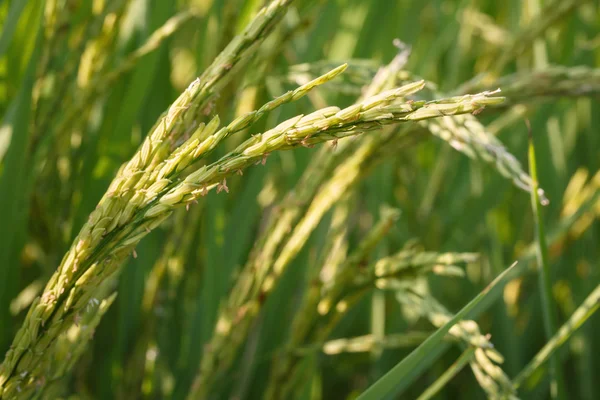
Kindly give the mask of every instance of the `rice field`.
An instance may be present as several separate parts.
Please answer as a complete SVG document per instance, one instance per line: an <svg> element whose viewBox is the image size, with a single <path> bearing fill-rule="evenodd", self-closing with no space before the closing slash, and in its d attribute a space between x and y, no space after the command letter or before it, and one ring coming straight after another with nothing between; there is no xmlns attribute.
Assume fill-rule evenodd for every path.
<svg viewBox="0 0 600 400"><path fill-rule="evenodd" d="M4 0L0 8L0 400L17 399L594 399L600 398L599 372L600 278L598 241L600 209L600 4L594 0L176 0Z"/></svg>

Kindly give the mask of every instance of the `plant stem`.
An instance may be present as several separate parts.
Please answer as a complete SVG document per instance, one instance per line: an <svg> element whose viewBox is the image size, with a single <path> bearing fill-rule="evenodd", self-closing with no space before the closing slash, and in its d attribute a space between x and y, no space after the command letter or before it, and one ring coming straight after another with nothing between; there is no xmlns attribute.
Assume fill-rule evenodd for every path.
<svg viewBox="0 0 600 400"><path fill-rule="evenodd" d="M552 299L552 286L550 272L549 257L544 224L541 211L541 204L538 189L537 169L534 144L529 123L528 124L529 132L529 146L528 153L530 173L532 179L531 198L532 209L534 214L536 228L537 246L537 257L539 268L538 274L544 327L546 337L549 341L556 331L556 321ZM562 374L557 356L551 358L551 395L553 399L560 398L562 391Z"/></svg>
<svg viewBox="0 0 600 400"><path fill-rule="evenodd" d="M461 355L442 375L419 396L418 400L427 400L432 398L457 374L474 358L475 352L475 347L470 347L461 354Z"/></svg>
<svg viewBox="0 0 600 400"><path fill-rule="evenodd" d="M551 358L556 358L555 353L562 345L566 343L573 333L583 325L600 307L600 284L594 290L575 311L569 319L535 356L529 363L517 376L513 381L515 389L522 387L525 382Z"/></svg>

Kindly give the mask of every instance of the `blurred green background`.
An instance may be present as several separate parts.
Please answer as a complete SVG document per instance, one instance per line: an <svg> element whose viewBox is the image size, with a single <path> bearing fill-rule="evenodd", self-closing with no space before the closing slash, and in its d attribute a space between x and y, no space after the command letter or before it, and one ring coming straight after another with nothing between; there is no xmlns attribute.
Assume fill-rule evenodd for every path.
<svg viewBox="0 0 600 400"><path fill-rule="evenodd" d="M257 51L257 58L223 89L213 108L227 122L338 64L348 62L348 71L310 97L278 109L243 135L261 132L288 118L327 105L351 105L380 68L398 53L394 38L411 47L404 70L431 83L430 88L447 95L512 84L521 76L525 85L508 95L506 106L482 113L478 118L526 168L528 135L524 119L530 119L537 155L539 182L550 202L543 210L550 251L552 290L560 326L600 283L599 267L600 119L600 6L597 1L505 0L296 0L274 33ZM0 355L5 353L33 298L38 295L123 162L129 159L161 114L243 28L265 2L258 0L3 0L0 9ZM271 155L265 167L254 167L228 181L230 193L226 196L211 192L198 207L180 211L140 243L118 280L118 296L101 321L74 369L43 397L75 395L79 398L184 398L198 369L203 349L212 334L219 306L248 257L265 219L295 185L319 150L303 148ZM458 311L514 260L522 260L522 275L510 281L476 321L505 359L501 366L508 377L515 377L546 342L532 246L535 240L535 222L529 196L489 166L466 157L429 134L415 145L380 155L349 198L347 246L352 250L377 219L382 203L400 209L400 218L372 255L372 260L396 252L408 243L431 252L479 252L479 261L466 264L464 277L427 276L427 289L448 311ZM435 327L416 310L399 301L392 291L370 290L339 322L329 339L370 335L380 339L401 337L406 344L370 346L364 351L327 355L317 350L306 352L305 380L296 394L299 398L341 399L356 396L413 350ZM264 395L274 354L285 343L301 294L306 291L310 266L321 263L328 251L332 210L326 214L269 296L232 368L213 390L211 398L255 399ZM599 399L600 316L594 315L558 350L568 399ZM461 355L461 346L447 346L396 398L415 399ZM441 399L479 399L488 397L469 368L464 368L436 396ZM549 398L548 376L542 367L519 396L523 398ZM172 30L147 42L153 33L174 16L185 15ZM118 69L145 42L153 48L122 71ZM531 74L561 68L558 80ZM217 153L222 156L242 139L234 136ZM154 290L147 283L159 279Z"/></svg>

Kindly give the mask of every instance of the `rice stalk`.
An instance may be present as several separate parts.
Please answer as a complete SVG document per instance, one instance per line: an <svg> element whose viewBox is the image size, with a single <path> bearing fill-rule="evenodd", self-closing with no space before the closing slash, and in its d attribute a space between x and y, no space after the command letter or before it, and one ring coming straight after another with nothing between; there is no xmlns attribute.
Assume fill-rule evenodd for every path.
<svg viewBox="0 0 600 400"><path fill-rule="evenodd" d="M432 398L442 390L447 383L454 377L469 363L470 363L475 356L475 347L468 347L461 355L444 373L419 396L417 400L427 400Z"/></svg>
<svg viewBox="0 0 600 400"><path fill-rule="evenodd" d="M132 252L135 245L139 240L169 216L170 211L151 219L135 224L130 220L140 202L154 197L157 191L169 184L166 179L156 178L161 172L154 171L154 181L148 182L153 169L170 153L170 144L160 146L169 135L173 138L184 135L180 118L190 125L194 124L195 114L204 107L227 78L234 66L239 65L264 38L289 4L289 0L275 1L258 13L246 30L229 45L210 68L183 93L155 127L131 161L120 170L129 176L118 175L97 208L83 228L59 267L48 283L41 297L34 301L22 327L17 334L0 369L1 396L10 398L30 389L47 373L43 360L51 358L59 334L66 332L82 309L99 300L94 296L103 282L108 281L117 274L120 264ZM214 119L205 132L203 126L196 130L197 136L203 133L210 135L210 130L217 127L218 120ZM199 155L208 149L215 140L212 136L203 148L193 149ZM163 170L163 176L172 167L183 166L182 159ZM245 121L236 121L231 128L242 127ZM132 188L136 191L138 204L132 200ZM120 237L117 235L126 228L134 228ZM246 123L254 118L255 114L248 117ZM291 96L300 96L298 91Z"/></svg>
<svg viewBox="0 0 600 400"><path fill-rule="evenodd" d="M47 378L42 378L36 383L36 387L30 389L30 393L22 392L18 394L25 397L31 395L41 387L42 389L36 393L37 396L48 399L57 398L67 392L69 374L73 369L76 364L88 348L88 343L93 339L95 330L104 315L116 298L116 293L113 293L97 304L90 305L83 315L79 316L76 324L70 328L68 332L60 337L56 346L55 353L52 358L52 363L48 366L48 370L53 372L46 374Z"/></svg>
<svg viewBox="0 0 600 400"><path fill-rule="evenodd" d="M310 283L310 287L305 296L293 322L286 348L291 349L296 348L303 344L313 328L312 326L319 317L317 309L325 283L318 279ZM369 255L380 241L387 233L399 218L399 211L387 208L382 210L380 220L370 231L348 258L340 264L340 269L336 275L344 271L351 270L355 271L360 268L360 264L365 262ZM289 386L292 382L299 382L294 375L297 360L287 349L275 362L271 370L271 376L265 396L269 399L276 398L286 398L290 395ZM335 281L333 275L330 281ZM331 266L325 263L324 267ZM318 336L317 340L322 339ZM285 384L289 387L284 388ZM325 271L321 270L321 274Z"/></svg>
<svg viewBox="0 0 600 400"><path fill-rule="evenodd" d="M582 203L577 210L567 216L563 217L560 222L548 235L548 246L553 249L552 253L558 255L562 253L568 244L570 236L582 233L576 228L581 224L586 227L589 227L589 218L596 218L590 214L595 209L599 209L600 190L595 189L585 195ZM512 268L511 279L523 280L537 272L533 265L536 255L537 247L537 243L535 242L527 246L522 252L516 265ZM486 309L503 294L503 290L495 290L489 294L488 300L481 303L472 313L473 317L480 314ZM438 353L428 363L424 364L423 369L440 356L442 354ZM589 186L596 187L593 181ZM406 383L401 386L406 389ZM546 358L548 353L544 352Z"/></svg>
<svg viewBox="0 0 600 400"><path fill-rule="evenodd" d="M42 229L48 232L47 236L38 239L47 248L55 248L59 251L50 258L58 258L63 253L71 238L67 223L70 201L74 192L73 182L58 164L43 162L49 159L69 160L69 170L78 165L77 151L73 151L71 143L71 134L79 129L84 131L85 124L89 121L90 109L84 109L74 114L70 129L59 130L63 115L68 115L71 110L79 109L77 94L85 91L88 82L107 68L116 46L121 23L130 0L116 0L102 4L98 3L92 11L81 5L68 5L63 2L58 2L58 8L52 12L60 14L59 32L52 36L43 48L45 57L38 69L38 79L33 96L35 111L32 120L32 131L31 150L28 156L36 182L32 209L40 215L44 225ZM57 213L46 211L58 205L61 211ZM76 15L82 13L86 16L82 19ZM88 135L81 135L84 140ZM64 114L57 110L65 110Z"/></svg>
<svg viewBox="0 0 600 400"><path fill-rule="evenodd" d="M472 159L480 160L492 166L503 176L511 180L515 186L525 191L530 191L532 187L532 179L523 169L518 160L506 150L500 141L486 131L484 126L475 118L471 115L454 116L433 121L428 121L423 123L430 131L434 135L439 137L450 144L454 149L466 155ZM537 188L537 192L543 202L547 202L543 189Z"/></svg>
<svg viewBox="0 0 600 400"><path fill-rule="evenodd" d="M457 95L485 91L491 91L501 87L503 97L507 99L499 109L519 104L528 104L554 100L558 98L595 97L600 93L600 69L583 65L573 66L551 65L546 68L534 71L522 71L497 77L490 73L484 73L464 83L451 93ZM361 94L365 86L371 82L377 71L375 64L370 60L355 59L346 61L348 68L342 78L334 82L325 89L351 95ZM291 66L287 75L278 79L282 81L297 84L301 80L312 79L327 71L327 67L333 68L336 64L331 61L326 60L307 64L299 64ZM401 70L396 73L398 81L409 81L416 78L407 71Z"/></svg>
<svg viewBox="0 0 600 400"><path fill-rule="evenodd" d="M454 98L431 102L419 101L395 105L394 100L421 88L424 82L417 82L373 96L359 103L342 110L327 108L304 117L298 116L261 135L259 140L251 139L232 153L243 157L228 160L224 158L221 168L225 170L236 170L263 160L263 155L272 152L277 146L282 149L314 144L320 141L336 139L379 128L383 125L395 122L421 120L440 116L448 112L452 114L472 112L484 105L480 99L491 104L500 100L484 93L471 98ZM296 226L291 237L275 261L271 261L276 246L280 243L279 238L287 232L289 220L294 218L295 212L291 212L284 218L280 216L278 222L279 232L260 247L266 257L257 258L257 267L246 268L248 276L241 276L238 280L239 286L231 291L235 296L220 317L213 338L204 355L199 379L195 385L196 390L207 387L206 382L214 380L202 377L216 374L215 368L227 368L237 347L233 345L243 338L266 296L290 260L300 249L304 240L320 217L313 217L324 212L322 204L331 204L331 194L336 193L335 198L341 194L332 181L330 190L320 192L311 205L319 212L308 210L303 222ZM190 176L201 173L206 174L202 178L206 184L216 185L226 174L217 170L220 166L216 163L202 168ZM174 190L171 195L185 202L188 193L193 196L193 191L177 194ZM344 176L341 169L338 175L345 181L355 180L356 173ZM231 330L233 321L236 321L236 330ZM397 107L405 110L398 113Z"/></svg>
<svg viewBox="0 0 600 400"><path fill-rule="evenodd" d="M577 330L597 311L600 306L600 286L597 286L571 315L569 319L561 326L555 334L513 380L513 384L516 389L524 388L529 390L535 385L532 381L541 379L539 375L535 375L539 370L544 368L545 364L554 356L556 351L570 339L573 333Z"/></svg>
<svg viewBox="0 0 600 400"><path fill-rule="evenodd" d="M496 344L508 350L507 371L525 363L526 345L544 346L543 340L511 340L502 324L512 318L526 333L537 332L536 297L528 295L533 282L535 244L527 246L531 218L518 218L523 194L511 190L498 197L477 165L473 169L443 144L441 160L436 143L415 147L434 133L469 157L489 164L528 191L535 184L499 142L487 139L526 112L537 119L549 118L551 152L539 164L556 168L560 175L546 189L559 199L569 173L582 162L594 163L596 104L585 99L544 105L560 96L596 96L595 70L568 68L562 78L551 66L535 75L522 72L547 56L568 65L593 64L597 51L595 4L586 3L579 13L543 23L554 10L537 11L542 0L530 0L517 10L485 0L480 5L440 1L441 14L427 2L402 2L386 9L385 0L307 1L286 8L245 52L240 50L235 63L228 63L204 100L185 99L165 112L147 136L150 120L176 88L184 84L195 65L206 66L267 1L248 0L163 2L146 0L32 0L16 25L12 12L27 0L0 3L0 108L8 111L0 131L0 173L17 186L2 193L5 226L0 257L8 259L0 284L5 289L3 306L25 287L14 303L14 313L33 305L28 316L2 313L1 343L6 343L25 316L25 326L10 351L18 353L9 372L0 366L0 398L54 398L76 394L85 397L183 397L203 351L224 354L208 379L228 385L209 385L210 397L260 398L266 389L299 397L327 397L341 389L350 397L387 369L395 351L382 353L381 346L422 345L362 398L376 398L411 385L417 375L431 366L453 344L473 352L468 358L476 378L490 398L506 393L496 354L486 351L489 338L461 323L450 335L442 331L467 315L458 315L430 338L407 334L384 336L384 331L399 332L416 318L408 308L437 324L450 314L421 287L433 274L447 277L467 275L473 284L487 280L509 254L521 255L518 276L504 290L506 309L488 306L502 295L500 285L483 291L473 312L489 311ZM504 55L519 73L499 79L513 98L483 117L501 117L486 128L469 114L405 123L371 121L378 112L439 99L443 95L426 89L358 113L355 121L333 122L324 110L342 114L353 110L326 107L349 93L361 105L374 94L418 80L401 65L379 71L376 61L352 64L323 91L311 92L308 100L275 111L266 124L258 121L266 93L277 96L275 107L293 98L277 95L337 68L338 63L323 61L288 70L286 65L304 60L387 56L390 33L415 43L409 66L416 73L439 76L444 89ZM549 211L548 258L574 267L562 270L555 291L564 315L570 315L596 275L589 260L595 252L585 248L598 215L598 182L578 173L565 192L563 208L555 202ZM371 258L382 263L362 261L354 268L347 268L357 234L372 222L362 210L364 200L372 213L378 198L397 195L404 218ZM137 65L129 80L120 67L137 43L180 8L199 7L201 32L189 25L169 44ZM436 253L410 247L388 257L388 243L401 243L416 236L432 249L491 247L491 261L465 271ZM202 347L213 331L220 301L255 233L258 238L240 280L220 313L242 319L220 348ZM569 375L569 390L595 399L593 353L579 350L593 346L589 329L577 337L569 359L580 372L575 380ZM89 222L84 216L103 193L108 171L131 156L131 145L161 129L166 130L124 165ZM285 127L267 138L297 148L336 137L313 153L306 150L272 154L287 148L263 143L275 121L288 120L293 135L304 128L309 133L299 142ZM379 301L393 292L413 300L400 316L382 316L399 305L372 301L370 328L368 307L354 303L375 287ZM309 101L317 112L311 124L329 123L322 138L289 117L302 113ZM486 91L505 70L447 93L458 95ZM546 373L545 359L559 346L555 341L520 387L525 391ZM31 25L43 21L42 60L32 55ZM33 95L15 98L18 86L27 87L25 69L38 71ZM459 302L469 282L440 284ZM153 268L142 300L145 274L160 251L154 244L166 238L161 260ZM138 242L174 211L173 227ZM42 297L35 298L51 272L67 251L63 264ZM118 308L104 315L122 270ZM451 367L425 395L446 385L456 369ZM344 355L341 364L323 353L368 351L372 354ZM443 390L451 392L471 377L461 374ZM270 165L232 179L252 162ZM19 104L34 114L11 123ZM326 341L334 327L352 337ZM105 320L92 343L89 325ZM427 386L424 378L411 388L417 397ZM529 42L509 55L501 54L520 40ZM515 35L508 33L520 21L531 24ZM85 229L69 251L74 227ZM541 107L520 107L506 111L505 104L527 103ZM40 162L29 163L30 155L27 148L35 148ZM269 375L287 375L273 387ZM400 30L379 23L399 21ZM282 187L294 187L280 202ZM256 198L266 171L269 180ZM329 235L321 222L331 217ZM477 385L464 396L480 395ZM295 301L310 297L313 307ZM533 39L526 32L543 26ZM487 213L484 224L476 219L481 212ZM545 90L536 80L555 86ZM262 132L246 141L249 131ZM281 326L288 319L299 327ZM34 194L17 189L32 186Z"/></svg>
<svg viewBox="0 0 600 400"><path fill-rule="evenodd" d="M546 232L541 210L542 203L536 190L538 185L536 156L532 134L528 122L529 134L529 147L528 151L529 167L533 182L533 186L531 192L531 203L534 216L536 232L536 245L537 249L536 254L538 265L539 288L542 306L542 312L545 336L549 341L556 331L556 322L555 309L552 292L552 279L550 273L550 268L548 246L546 239ZM563 374L559 359L556 356L551 359L551 369L550 373L551 377L550 392L553 399L560 398L564 396Z"/></svg>
<svg viewBox="0 0 600 400"><path fill-rule="evenodd" d="M330 170L323 165L332 165L331 156L319 155L318 162L312 163L319 168L309 167L305 174L307 181L301 181L294 193L295 198L299 204L304 204L307 198L314 197L301 220L297 219L300 208L290 210L288 205L284 205L287 209L278 216L276 226L272 226L266 230L273 233L269 239L263 239L256 244L262 249L262 255L255 256L257 267L250 261L244 270L246 275L237 279L242 282L232 290L232 295L238 296L251 290L257 291L262 281L269 289L274 286L282 272L304 244L308 236L326 211L352 186L357 182L366 164L381 146L391 131L384 135L367 135L357 146L353 141L343 140L338 143L335 155L340 158L343 154L346 159L333 172L332 178L321 186L318 192L311 196L309 194L320 180L325 170ZM230 298L229 305L221 314L220 321L238 321L235 332L218 335L216 331L212 341L206 347L207 354L199 375L217 375L223 373L232 360L236 350L231 344L243 340L246 334L244 326L239 323L243 320L239 315L257 314L262 304L255 301L254 305ZM404 65L407 54L401 52L389 66L381 70L366 91L365 95L373 94L385 87ZM197 387L206 387L212 385L211 378L198 378L196 382ZM257 277L257 269L267 271L273 263L273 274L259 272ZM227 353L219 359L211 354L220 352ZM288 227L296 225L293 231L286 239ZM267 291L255 296L265 299ZM321 164L324 158L330 158L325 164ZM220 367L208 367L209 362ZM274 259L275 251L279 251L279 256ZM519 171L518 162L513 158L508 161L516 162ZM276 250L284 240L281 250Z"/></svg>
<svg viewBox="0 0 600 400"><path fill-rule="evenodd" d="M463 320L454 325L449 331L450 335L454 336L466 345L474 348L474 358L469 362L476 378L482 388L487 394L489 398L516 398L512 383L508 377L497 364L501 364L505 358L494 348L487 335L482 335L477 324L471 320ZM409 282L403 282L404 289L400 289L396 296L399 301L413 308L418 308L423 314L436 327L442 326L452 317L451 313L429 294L423 292L419 286Z"/></svg>
<svg viewBox="0 0 600 400"><path fill-rule="evenodd" d="M370 352L376 348L393 349L407 347L416 347L434 332L426 331L409 331L411 332L396 334L388 334L381 338L371 334L348 338L342 338L329 340L321 343L316 343L310 344L291 350L295 355L302 357L316 351L319 351L326 355L332 356L347 353L355 353ZM456 340L451 336L447 336L447 340Z"/></svg>
<svg viewBox="0 0 600 400"><path fill-rule="evenodd" d="M94 101L101 97L102 93L110 88L112 84L127 72L134 68L143 57L159 48L163 41L168 38L180 28L184 24L194 17L194 14L186 11L178 14L172 17L150 35L146 42L131 53L115 67L94 78L91 78L89 84L85 85L77 94L77 98L73 101L74 107L70 108L65 116L57 123L56 130L57 134L66 134L73 126L82 115L87 115Z"/></svg>
<svg viewBox="0 0 600 400"><path fill-rule="evenodd" d="M293 322L290 337L280 357L276 359L271 372L270 384L267 393L267 398L286 398L292 394L301 380L299 366L302 356L292 349L304 348L311 343L321 343L326 340L345 313L369 290L375 287L382 289L389 289L391 280L411 279L411 276L421 276L430 272L442 275L455 268L456 263L473 261L476 256L472 254L445 254L411 251L402 251L392 256L383 258L367 266L362 245L367 244L371 247L376 244L366 239L361 246L342 263L334 275L327 273L328 265L323 264L319 279L311 282L311 288L306 294ZM389 223L398 215L391 214L387 216L383 213L381 223L371 231L374 238L381 237L379 230L389 229Z"/></svg>
<svg viewBox="0 0 600 400"><path fill-rule="evenodd" d="M413 291L414 296L399 296L398 301L414 298L424 312L432 317L432 323L444 323L441 327L418 347L359 396L360 400L379 398L392 394L399 395L399 391L416 378L431 357L431 354L448 333L455 334L461 337L470 337L470 332L477 333L479 329L474 329L477 325L469 321L462 321L467 324L461 328L455 325L477 310L490 293L494 293L499 286L507 276L513 273L516 262L510 267L501 273L481 292L456 314L452 318L448 319L447 311L441 307L430 295L425 298ZM502 374L495 365L487 365L494 376ZM479 342L483 344L487 343L487 339L475 333L475 343ZM401 294L407 294L415 288L408 282ZM499 360L494 352L484 353L484 356L495 358ZM513 388L507 388L510 394ZM483 379L487 377L482 374Z"/></svg>
<svg viewBox="0 0 600 400"><path fill-rule="evenodd" d="M531 186L531 179L514 156L508 152L499 140L486 131L485 127L472 115L464 115L443 118L424 122L420 124L434 135L449 143L454 149L473 159L482 161L490 165L506 178L511 179L516 186L525 191L529 191ZM522 87L511 87L510 95L523 92ZM401 72L401 68L394 68L395 73L407 79L410 75ZM539 193L543 200L546 200L543 190L539 188ZM512 77L507 77L506 82L514 82ZM535 84L533 79L526 79L531 84ZM588 81L587 85L594 87L594 83ZM560 95L559 91L549 95ZM439 93L434 92L435 97L440 97ZM502 89L503 98L505 96L504 89ZM585 78L589 78L589 74L585 74ZM582 77L581 82L586 79ZM535 100L540 98L534 96ZM374 146L381 146L380 143Z"/></svg>
<svg viewBox="0 0 600 400"><path fill-rule="evenodd" d="M114 48L119 22L123 17L130 0L115 0L105 4L102 8L91 13L88 20L82 22L84 33L80 34L75 27L70 27L70 20L75 12L79 11L77 7L67 6L63 3L61 8L57 1L47 2L45 12L45 30L47 43L44 47L44 55L38 72L39 78L38 89L33 97L36 105L34 119L34 136L32 147L35 153L44 151L52 138L51 129L57 109L60 109L60 104L76 104L72 96L78 91L78 87L71 82L84 83L90 80L92 76L106 67L107 56ZM64 51L70 56L61 62Z"/></svg>
<svg viewBox="0 0 600 400"><path fill-rule="evenodd" d="M493 79L488 75L481 76L463 85L458 89L456 93L484 90L491 87L501 87L503 95L507 99L505 106L543 101L563 97L576 97L597 96L600 92L600 69L583 66L568 67L564 66L551 66L542 70L519 72Z"/></svg>
<svg viewBox="0 0 600 400"><path fill-rule="evenodd" d="M369 85L380 67L377 63L371 60L363 59L350 59L343 61L348 64L348 69L342 77L334 82L326 89L333 92L357 97L361 95L364 87ZM289 67L285 75L272 77L283 84L298 84L303 81L310 80L335 67L336 62L328 60L323 60L310 63L296 64Z"/></svg>
<svg viewBox="0 0 600 400"><path fill-rule="evenodd" d="M225 179L236 171L260 162L271 152L357 134L396 122L417 121L451 114L472 112L484 106L496 104L503 100L486 93L427 102L423 101L399 105L394 101L409 92L422 87L422 83L412 84L371 97L360 103L342 110L327 108L306 116L298 116L269 131L249 139L228 155L191 173L177 183L172 183L188 165L207 154L225 137L248 126L265 112L285 102L299 98L316 85L333 77L343 69L338 69L318 82L312 82L269 103L256 112L241 117L217 131L218 119L214 118L208 125L199 127L191 137L169 156L164 156L169 148L159 141L167 129L163 128L152 133L129 163L124 165L84 227L56 273L49 282L39 302L34 304L15 340L19 345L9 351L3 365L0 382L10 394L20 383L5 383L21 370L35 375L33 369L40 352L48 346L39 337L54 339L71 324L75 313L91 301L94 287L118 272L120 261L132 252L139 240L170 216L175 206L191 203L212 188L228 191ZM195 82L170 109L170 125L194 91ZM49 320L56 321L48 330L41 325ZM26 349L36 349L31 357L25 359ZM34 378L28 378L24 385L31 385Z"/></svg>
<svg viewBox="0 0 600 400"><path fill-rule="evenodd" d="M236 286L232 291L226 307L221 312L219 320L230 321L240 315L252 318L256 316L268 293L260 294L262 285L268 282L271 287L275 285L279 275L272 276L270 272L276 259L276 253L280 247L294 240L298 250L307 239L310 229L302 229L300 235L292 236L291 227L297 225L304 213L303 221L311 221L312 226L318 222L323 214L346 191L339 186L342 181L346 187L357 180L357 170L362 156L355 156L345 162L345 166L339 166L336 173L326 182L327 178L340 161L351 154L351 140L341 140L334 153L323 148L309 165L295 188L280 205L269 225L255 244L255 249L238 278ZM207 390L208 383L216 380L215 376L226 370L235 356L238 346L246 337L251 321L247 321L246 325L240 325L233 333L220 334L216 331L206 350L200 373L196 380L198 386ZM379 79L371 84L373 88L370 92L376 93L388 79ZM253 314L249 314L247 298L261 299L255 308L249 308ZM219 366L213 367L204 360L220 357ZM380 76L394 76L391 68L386 67ZM326 188L318 189L323 182L339 189L334 191ZM318 193L335 193L334 196L320 196L320 200L315 198ZM379 135L365 137L370 142L377 139ZM285 263L280 263L280 270L285 269ZM287 262L289 262L293 254L288 253ZM398 63L392 63L393 67Z"/></svg>

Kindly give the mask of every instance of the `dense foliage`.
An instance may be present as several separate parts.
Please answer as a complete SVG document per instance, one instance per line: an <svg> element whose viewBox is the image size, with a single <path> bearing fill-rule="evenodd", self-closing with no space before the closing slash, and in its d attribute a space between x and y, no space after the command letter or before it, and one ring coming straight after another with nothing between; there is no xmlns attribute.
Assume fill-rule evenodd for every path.
<svg viewBox="0 0 600 400"><path fill-rule="evenodd" d="M600 281L598 240L600 208L600 103L600 4L590 0L394 0L8 0L0 3L0 342L0 399L110 398L235 399L547 398L600 399L598 376Z"/></svg>

